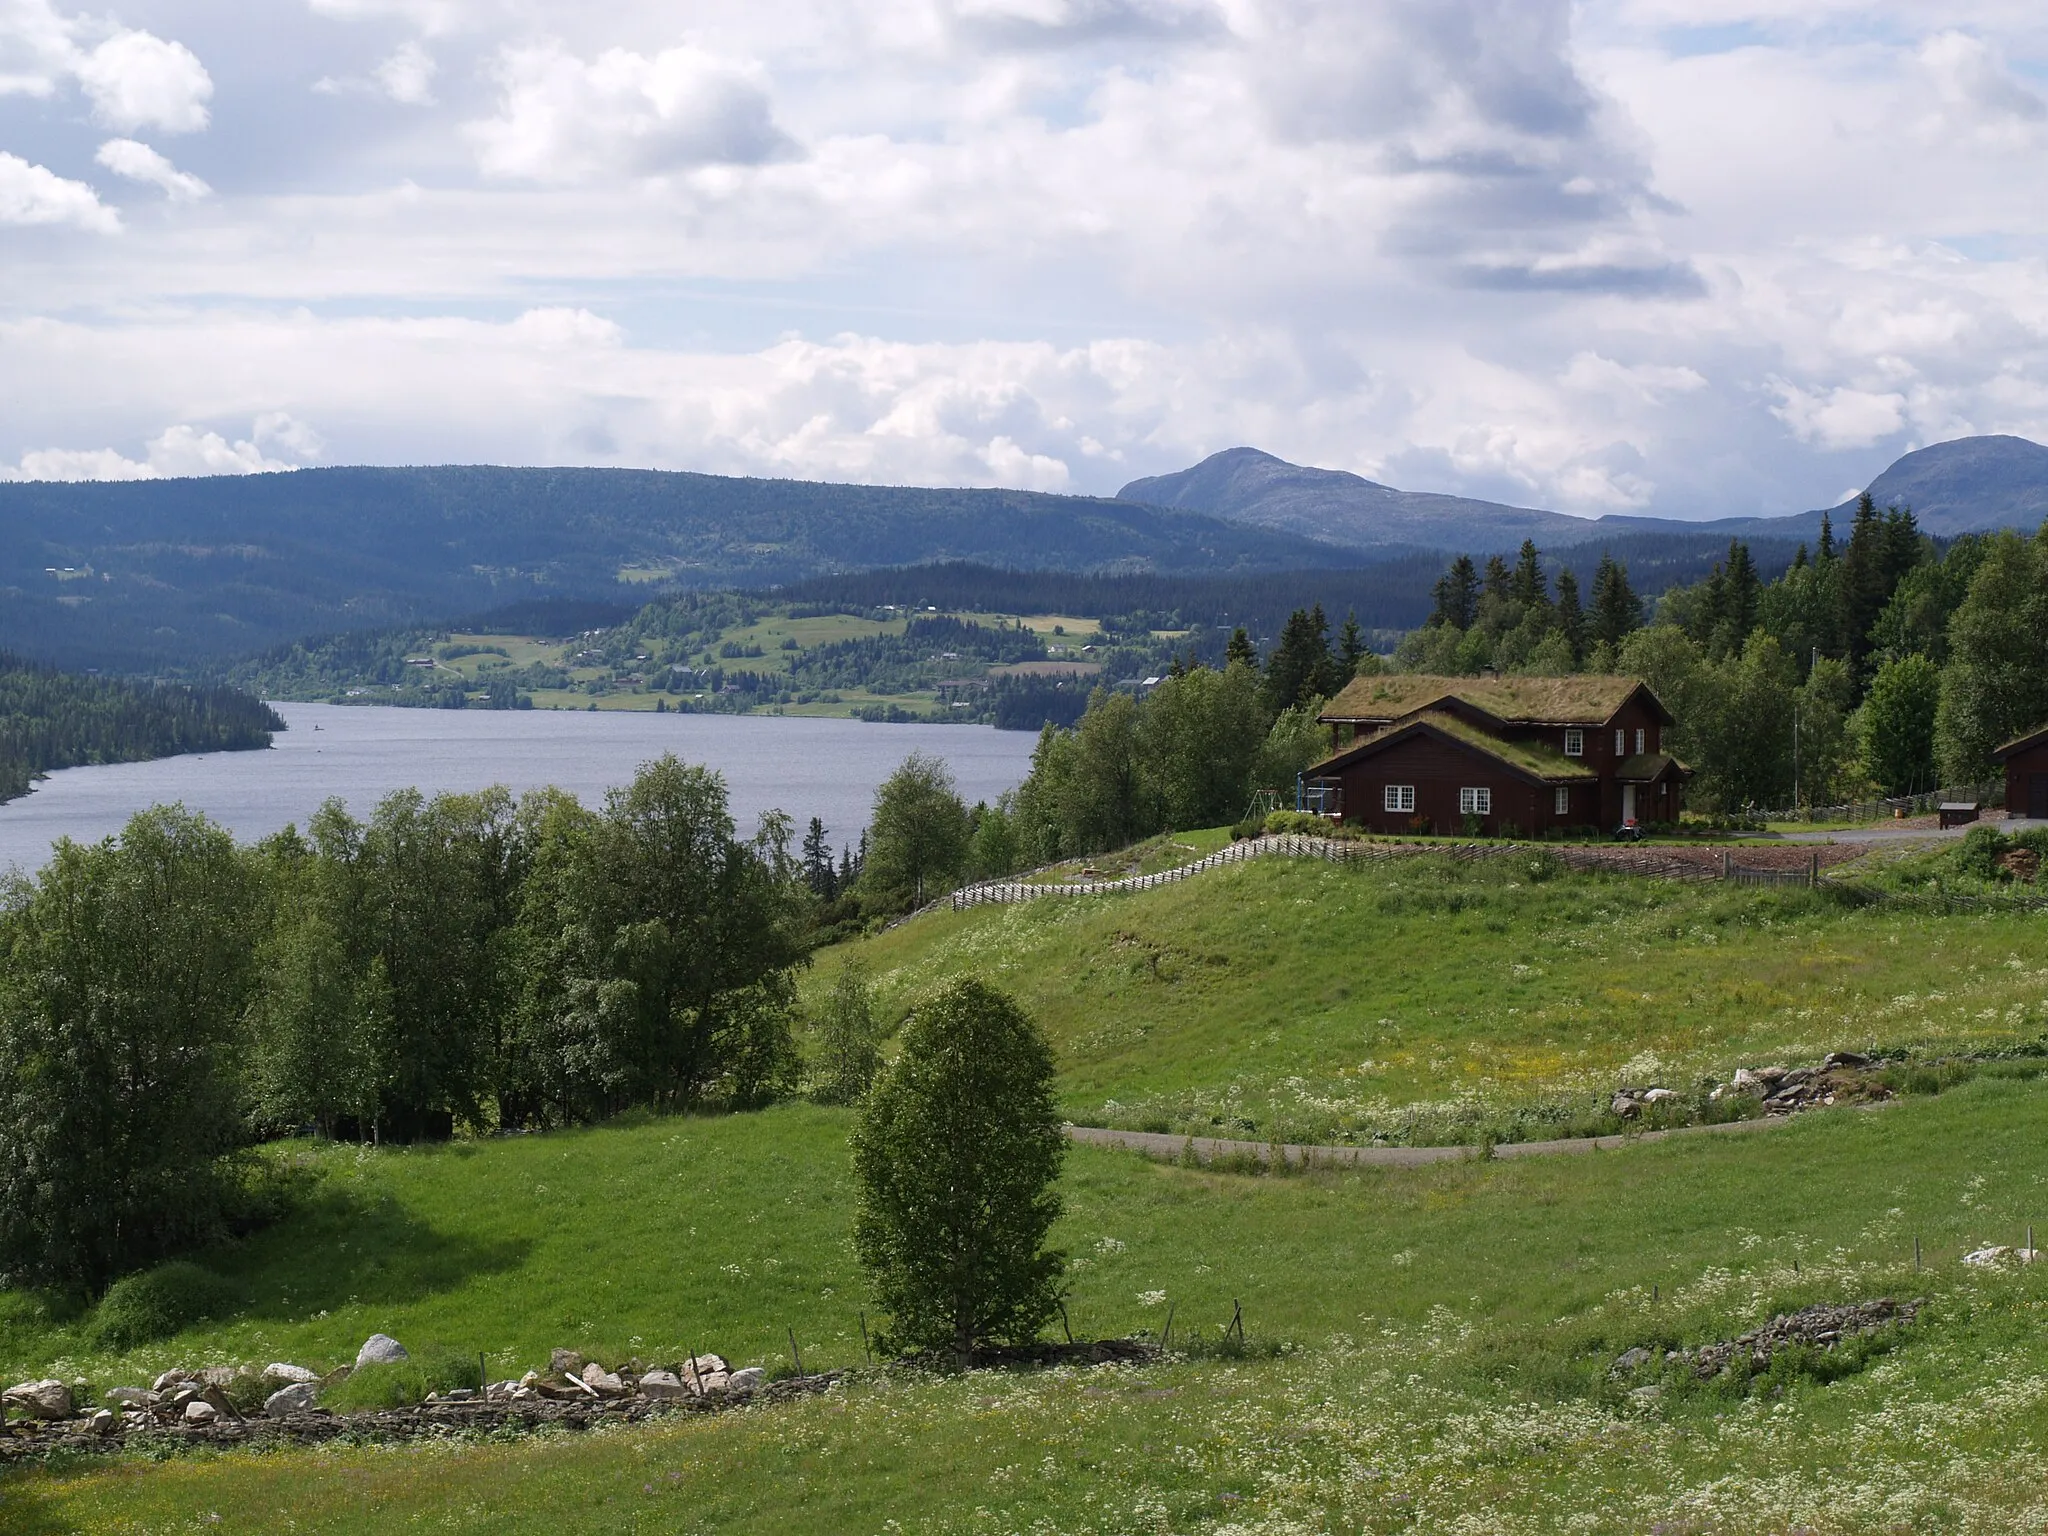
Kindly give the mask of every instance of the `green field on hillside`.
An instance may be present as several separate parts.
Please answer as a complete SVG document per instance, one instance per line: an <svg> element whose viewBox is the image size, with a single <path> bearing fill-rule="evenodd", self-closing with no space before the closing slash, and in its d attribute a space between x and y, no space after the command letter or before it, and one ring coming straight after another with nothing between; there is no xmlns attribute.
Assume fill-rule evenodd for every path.
<svg viewBox="0 0 2048 1536"><path fill-rule="evenodd" d="M821 1401L666 1427L500 1444L228 1455L15 1472L0 1480L0 1527L12 1532L269 1531L685 1529L756 1531L1510 1531L2038 1529L2048 1500L2048 1271L1967 1269L1958 1257L2048 1214L2048 1102L2032 1084L1985 1082L1871 1113L1817 1114L1765 1135L1670 1142L1581 1157L1247 1179L1077 1148L1057 1240L1076 1259L1072 1316L1089 1333L1161 1327L1169 1305L1188 1353L1154 1366L930 1379L867 1373ZM308 1211L209 1261L247 1289L246 1314L117 1361L89 1358L15 1309L4 1336L8 1368L129 1380L169 1360L341 1359L374 1327L421 1346L488 1348L509 1368L561 1343L650 1358L696 1346L784 1365L783 1328L795 1328L809 1364L859 1364L858 1290L850 1265L842 1114L789 1109L425 1150L328 1154ZM1650 1395L1608 1375L1621 1350L1724 1339L1796 1304L1926 1295L1927 1313L1831 1385L1814 1362L1720 1395L1671 1378ZM1218 1358L1217 1333L1241 1299L1253 1346L1244 1359Z"/></svg>
<svg viewBox="0 0 2048 1536"><path fill-rule="evenodd" d="M1139 894L1059 899L935 914L824 954L803 984L819 997L850 955L868 963L884 1010L898 1015L952 974L971 970L1015 992L1040 1018L1059 1050L1064 1112L1080 1123L1300 1141L1470 1142L1485 1134L1523 1140L1589 1124L1619 1085L1660 1083L1692 1095L1744 1065L1815 1063L1829 1051L1910 1049L1924 1055L2013 1048L2048 1033L2048 968L2038 915L1928 917L1850 908L1805 890L1748 890L1615 876L1562 875L1540 854L1467 863L1424 857L1348 866L1272 857Z"/></svg>

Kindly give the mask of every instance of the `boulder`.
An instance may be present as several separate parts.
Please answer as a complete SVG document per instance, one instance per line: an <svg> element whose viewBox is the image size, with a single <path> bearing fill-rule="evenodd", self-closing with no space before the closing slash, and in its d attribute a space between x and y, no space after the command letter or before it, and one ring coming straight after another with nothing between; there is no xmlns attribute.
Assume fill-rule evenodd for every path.
<svg viewBox="0 0 2048 1536"><path fill-rule="evenodd" d="M294 1384L316 1382L320 1379L318 1373L299 1365L279 1362L274 1362L267 1366L262 1374L266 1380L284 1384Z"/></svg>
<svg viewBox="0 0 2048 1536"><path fill-rule="evenodd" d="M0 1403L22 1410L39 1419L52 1420L68 1419L73 1415L74 1405L71 1387L54 1378L17 1384L0 1394Z"/></svg>
<svg viewBox="0 0 2048 1536"><path fill-rule="evenodd" d="M1998 1267L2011 1253L2011 1249L2005 1245L1984 1247L1964 1255L1962 1262L1972 1267L1987 1268Z"/></svg>
<svg viewBox="0 0 2048 1536"><path fill-rule="evenodd" d="M160 1374L153 1382L153 1390L161 1394L174 1388L186 1380L189 1374L181 1369L172 1368Z"/></svg>
<svg viewBox="0 0 2048 1536"><path fill-rule="evenodd" d="M715 1386L722 1387L728 1370L727 1361L714 1354L704 1354L691 1357L684 1361L679 1371L682 1380L695 1391L702 1392L716 1389L711 1379L714 1375L719 1378Z"/></svg>
<svg viewBox="0 0 2048 1536"><path fill-rule="evenodd" d="M675 1373L657 1369L645 1373L640 1377L638 1385L642 1395L657 1401L684 1397L689 1395L689 1389Z"/></svg>
<svg viewBox="0 0 2048 1536"><path fill-rule="evenodd" d="M265 1398L264 1411L269 1418L281 1418L311 1409L318 1394L318 1383L314 1381L292 1382Z"/></svg>
<svg viewBox="0 0 2048 1536"><path fill-rule="evenodd" d="M224 1388L232 1384L242 1373L242 1368L234 1366L207 1367L189 1379L197 1381L201 1386L207 1386Z"/></svg>
<svg viewBox="0 0 2048 1536"><path fill-rule="evenodd" d="M1680 1097L1677 1091L1661 1087L1653 1087L1641 1096L1645 1101L1652 1104L1673 1101Z"/></svg>
<svg viewBox="0 0 2048 1536"><path fill-rule="evenodd" d="M183 1412L183 1421L190 1425L210 1425L217 1421L221 1415L214 1405L196 1397L186 1403Z"/></svg>
<svg viewBox="0 0 2048 1536"><path fill-rule="evenodd" d="M1611 1101L1611 1112L1620 1118L1629 1119L1639 1115L1642 1107L1638 1101L1626 1093L1617 1093Z"/></svg>
<svg viewBox="0 0 2048 1536"><path fill-rule="evenodd" d="M1832 1070L1840 1068L1863 1068L1870 1065L1871 1058L1861 1053L1846 1051L1837 1051L1829 1054L1823 1059L1822 1070Z"/></svg>
<svg viewBox="0 0 2048 1536"><path fill-rule="evenodd" d="M148 1389L137 1387L117 1387L108 1390L104 1395L104 1400L118 1408L138 1408L147 1407L155 1401L155 1394Z"/></svg>
<svg viewBox="0 0 2048 1536"><path fill-rule="evenodd" d="M1652 1361L1654 1354L1649 1348L1639 1346L1630 1349L1617 1358L1612 1368L1614 1374L1626 1374L1634 1372Z"/></svg>
<svg viewBox="0 0 2048 1536"><path fill-rule="evenodd" d="M550 1353L550 1372L558 1375L580 1377L588 1361L580 1352L557 1348Z"/></svg>
<svg viewBox="0 0 2048 1536"><path fill-rule="evenodd" d="M401 1343L385 1334L377 1333L366 1340L359 1350L355 1363L358 1368L366 1365L392 1363L409 1359L409 1353Z"/></svg>
<svg viewBox="0 0 2048 1536"><path fill-rule="evenodd" d="M727 1390L744 1393L749 1393L758 1389L766 1384L765 1371L758 1367L750 1367L729 1373L725 1384Z"/></svg>
<svg viewBox="0 0 2048 1536"><path fill-rule="evenodd" d="M598 1362L591 1362L586 1365L578 1378L588 1387L602 1396L617 1397L626 1395L626 1389L622 1380L616 1373L608 1372Z"/></svg>
<svg viewBox="0 0 2048 1536"><path fill-rule="evenodd" d="M108 1436L117 1433L120 1427L120 1417L109 1409L99 1409L93 1414L90 1421L91 1431L97 1435Z"/></svg>
<svg viewBox="0 0 2048 1536"><path fill-rule="evenodd" d="M210 1405L223 1417L239 1420L242 1416L232 1403L221 1386L209 1383L200 1394L200 1400Z"/></svg>

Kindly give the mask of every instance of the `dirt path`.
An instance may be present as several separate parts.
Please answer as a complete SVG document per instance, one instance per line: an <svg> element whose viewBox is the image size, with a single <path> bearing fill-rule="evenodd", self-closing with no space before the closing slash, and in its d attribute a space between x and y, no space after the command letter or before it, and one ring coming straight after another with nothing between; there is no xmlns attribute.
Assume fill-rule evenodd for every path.
<svg viewBox="0 0 2048 1536"><path fill-rule="evenodd" d="M1491 1156L1501 1160L1613 1150L1680 1137L1737 1134L1767 1130L1787 1123L1792 1116L1775 1115L1727 1123L1602 1136L1496 1144ZM1179 1158L1190 1143L1201 1161L1244 1156L1270 1161L1275 1148L1269 1143L1068 1125L1063 1128L1069 1139L1080 1143L1121 1148L1160 1158ZM1415 1167L1444 1162L1475 1160L1479 1149L1469 1146L1372 1147L1310 1146L1283 1143L1277 1151L1288 1164L1337 1167L1350 1166Z"/></svg>

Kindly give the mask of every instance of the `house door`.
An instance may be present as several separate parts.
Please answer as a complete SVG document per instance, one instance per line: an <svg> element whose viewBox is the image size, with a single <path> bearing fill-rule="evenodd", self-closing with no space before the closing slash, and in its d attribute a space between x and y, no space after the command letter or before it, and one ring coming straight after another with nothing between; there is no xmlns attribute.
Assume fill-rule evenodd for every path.
<svg viewBox="0 0 2048 1536"><path fill-rule="evenodd" d="M2027 804L2027 816L2032 819L2048 819L2048 773L2034 772L2029 777Z"/></svg>
<svg viewBox="0 0 2048 1536"><path fill-rule="evenodd" d="M1622 820L1624 824L1637 820L1637 785L1625 783L1622 787Z"/></svg>

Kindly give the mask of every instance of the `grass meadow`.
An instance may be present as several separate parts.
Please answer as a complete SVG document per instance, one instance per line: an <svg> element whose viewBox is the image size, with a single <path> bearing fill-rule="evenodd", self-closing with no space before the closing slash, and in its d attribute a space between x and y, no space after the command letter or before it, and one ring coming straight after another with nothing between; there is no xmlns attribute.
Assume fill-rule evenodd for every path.
<svg viewBox="0 0 2048 1536"><path fill-rule="evenodd" d="M1072 1263L1068 1312L1077 1335L1174 1334L1168 1358L1147 1366L923 1377L864 1359L861 1282L850 1251L849 1112L796 1104L729 1118L641 1118L583 1130L390 1150L288 1142L269 1150L304 1182L292 1215L196 1259L229 1282L226 1314L122 1354L95 1345L92 1313L59 1297L0 1292L0 1373L128 1384L175 1363L342 1363L375 1330L426 1354L488 1352L494 1377L544 1364L551 1346L657 1361L704 1349L786 1373L793 1331L807 1367L851 1370L824 1398L648 1427L423 1446L63 1460L0 1474L0 1533L698 1530L749 1533L1641 1533L2039 1532L2048 1521L2048 1266L1970 1268L1961 1255L2048 1228L2048 1085L1993 1072L1877 1109L1821 1111L1755 1136L1684 1138L1577 1156L1257 1176L1072 1148L1056 1240ZM1128 898L1064 899L931 917L820 956L807 992L860 954L893 1012L962 970L1015 990L1053 1034L1074 1118L1149 1117L1270 1134L1448 1130L1601 1091L1619 1076L1682 1078L1845 1047L2004 1051L2041 1039L2048 974L2038 917L1888 917L1796 891L1732 891L1550 873L1536 862L1338 867L1270 859ZM1917 1321L1835 1356L1786 1355L1757 1381L1697 1384L1677 1370L1616 1380L1616 1356L1726 1339L1800 1304L1925 1296ZM1240 1350L1221 1331L1240 1302L1249 1338Z"/></svg>
<svg viewBox="0 0 2048 1536"><path fill-rule="evenodd" d="M971 970L1015 992L1047 1028L1059 1052L1064 1110L1075 1122L1267 1140L1437 1142L1528 1139L1590 1126L1621 1082L1693 1090L1744 1065L1813 1063L1832 1049L1911 1050L1924 1056L2014 1048L2048 1033L2048 954L2037 915L1926 917L1847 907L1807 890L1728 889L1619 876L1562 875L1536 854L1469 864L1424 857L1360 866L1275 858L1234 866L1140 895L1057 899L936 914L823 954L803 984L817 998L851 956L868 964L884 1011L898 1016L955 973Z"/></svg>
<svg viewBox="0 0 2048 1536"><path fill-rule="evenodd" d="M2048 1513L2048 1270L1970 1270L1959 1255L1987 1242L2013 1243L2048 1206L2048 1102L2031 1083L1984 1081L1877 1111L1818 1114L1766 1135L1669 1142L1580 1157L1263 1177L1210 1173L1077 1147L1058 1241L1075 1262L1071 1315L1085 1332L1160 1331L1173 1308L1177 1356L1155 1366L932 1379L864 1371L824 1400L651 1429L424 1449L362 1448L55 1466L0 1479L0 1530L26 1532L698 1529L781 1531L1681 1531L2037 1530ZM475 1145L323 1158L319 1198L271 1232L207 1258L248 1295L242 1314L115 1361L83 1353L74 1334L17 1306L4 1337L9 1369L130 1379L171 1360L341 1360L374 1328L421 1347L486 1348L510 1370L560 1343L647 1358L696 1346L783 1367L793 1327L811 1365L861 1365L842 1113L795 1107L725 1120L669 1121ZM1931 1307L1861 1370L1831 1383L1793 1368L1743 1393L1669 1389L1646 1402L1607 1376L1622 1349L1723 1339L1798 1303L1925 1295ZM1250 1348L1234 1359L1217 1342L1235 1301L1244 1304Z"/></svg>

